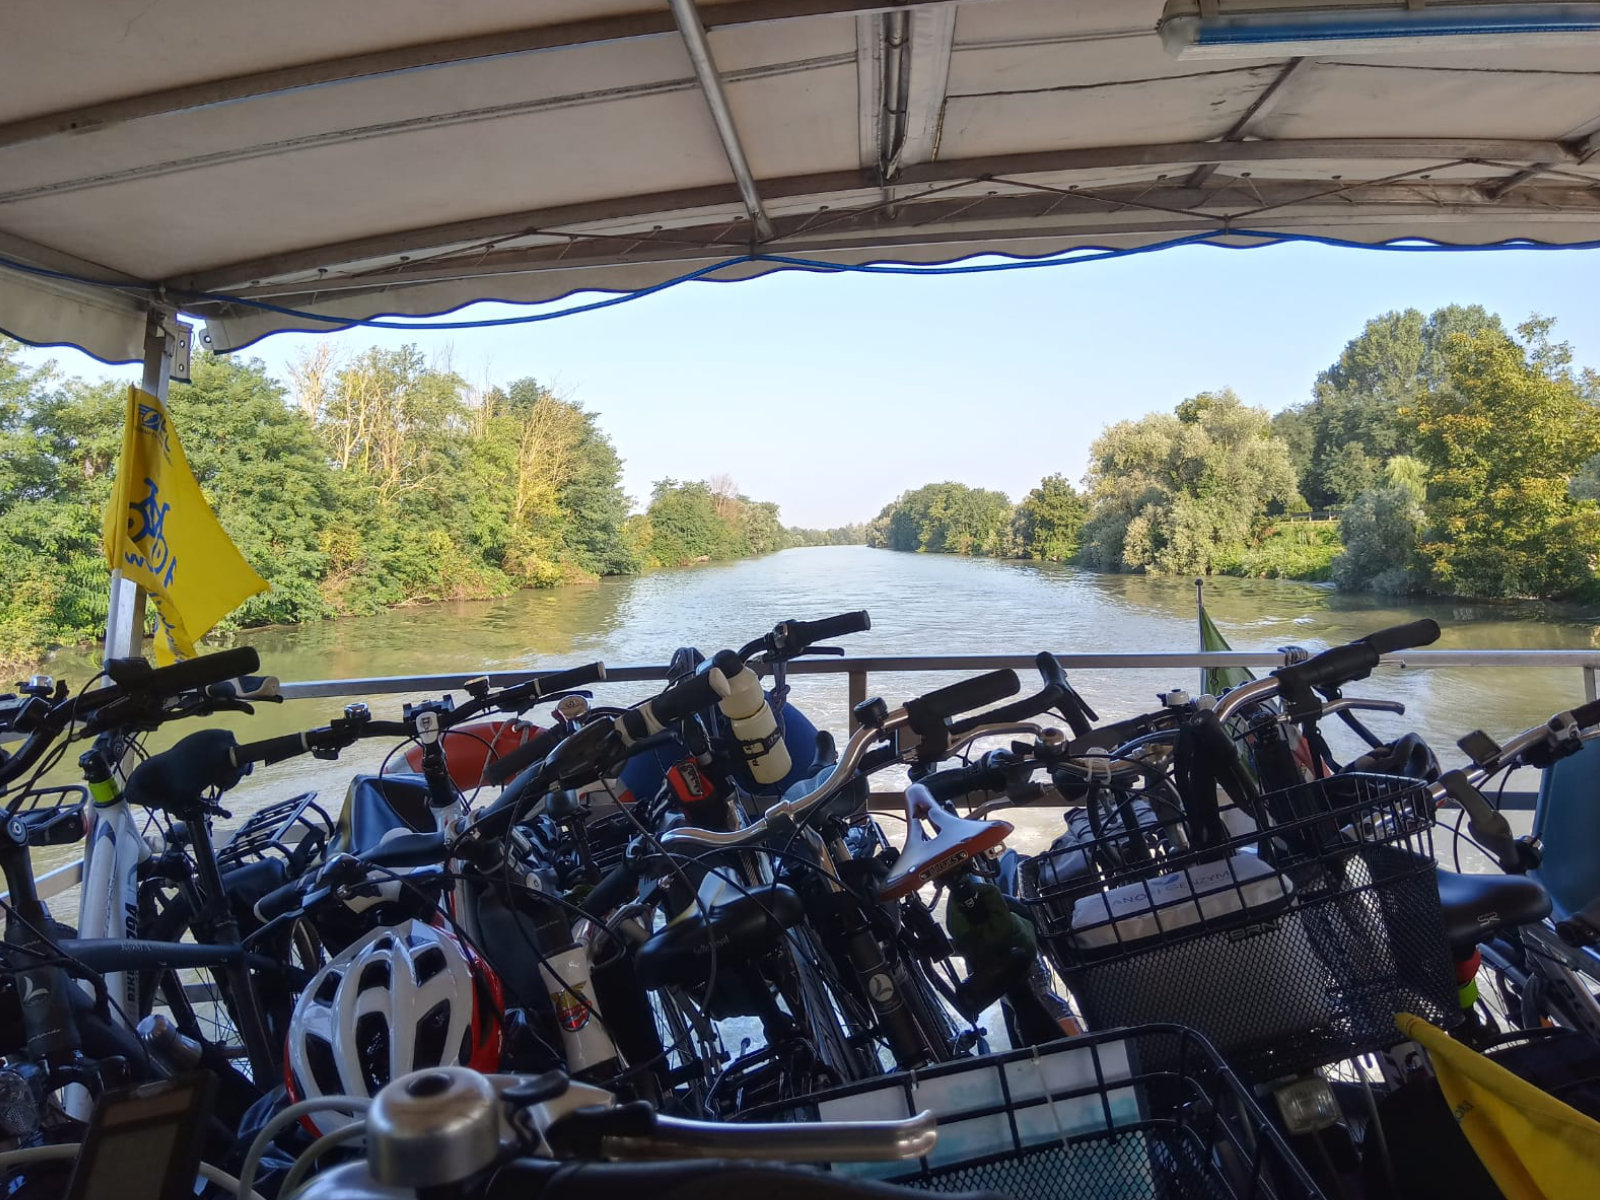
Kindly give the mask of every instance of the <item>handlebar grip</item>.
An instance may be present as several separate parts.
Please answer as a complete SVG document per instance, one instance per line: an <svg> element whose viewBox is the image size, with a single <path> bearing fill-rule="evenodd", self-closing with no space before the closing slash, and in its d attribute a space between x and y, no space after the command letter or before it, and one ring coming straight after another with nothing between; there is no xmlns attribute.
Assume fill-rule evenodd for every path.
<svg viewBox="0 0 1600 1200"><path fill-rule="evenodd" d="M278 887L260 898L253 907L255 917L264 923L297 910L302 906L304 883L303 879L297 879Z"/></svg>
<svg viewBox="0 0 1600 1200"><path fill-rule="evenodd" d="M1344 645L1331 648L1301 663L1281 668L1272 673L1280 680L1282 691L1292 697L1297 692L1303 700L1312 699L1306 695L1313 688L1335 687L1366 678L1377 665L1380 655L1431 643L1440 637L1440 627L1431 619L1425 619L1378 631Z"/></svg>
<svg viewBox="0 0 1600 1200"><path fill-rule="evenodd" d="M601 660L538 677L536 695L542 697L604 681L606 677L605 665Z"/></svg>
<svg viewBox="0 0 1600 1200"><path fill-rule="evenodd" d="M499 758L488 763L481 774L484 782L493 786L500 786L512 779L528 767L544 759L567 735L567 730L559 724L544 729L527 742Z"/></svg>
<svg viewBox="0 0 1600 1200"><path fill-rule="evenodd" d="M1600 899L1596 899L1575 913L1556 923L1556 930L1563 942L1576 948L1582 948L1600 945Z"/></svg>
<svg viewBox="0 0 1600 1200"><path fill-rule="evenodd" d="M583 912L596 919L604 919L609 913L629 899L637 889L638 876L632 865L625 858L608 872L583 900L580 906Z"/></svg>
<svg viewBox="0 0 1600 1200"><path fill-rule="evenodd" d="M373 866L394 869L427 866L442 863L448 856L449 840L441 833L408 833L389 838L359 856L361 862Z"/></svg>
<svg viewBox="0 0 1600 1200"><path fill-rule="evenodd" d="M787 622L790 639L796 645L807 646L841 636L871 630L870 614L865 610L857 610L814 621L801 621L795 620Z"/></svg>
<svg viewBox="0 0 1600 1200"><path fill-rule="evenodd" d="M1272 673L1279 678L1283 691L1341 685L1365 678L1377 664L1380 653L1368 643L1359 641L1331 648L1299 664L1282 668Z"/></svg>
<svg viewBox="0 0 1600 1200"><path fill-rule="evenodd" d="M1575 724L1582 730L1600 724L1600 700L1594 700L1571 710L1571 715Z"/></svg>
<svg viewBox="0 0 1600 1200"><path fill-rule="evenodd" d="M941 729L945 720L957 714L976 709L1016 694L1021 686L1016 672L1010 669L1001 669L947 686L906 702L910 727L916 732L925 736Z"/></svg>
<svg viewBox="0 0 1600 1200"><path fill-rule="evenodd" d="M1437 622L1429 618L1416 621L1378 631L1359 640L1367 644L1380 655L1428 645L1437 641L1442 634Z"/></svg>
<svg viewBox="0 0 1600 1200"><path fill-rule="evenodd" d="M233 748L233 762L239 766L258 762L269 765L308 752L310 748L306 734L297 732L239 745Z"/></svg>
<svg viewBox="0 0 1600 1200"><path fill-rule="evenodd" d="M646 703L654 720L662 724L684 719L717 703L728 691L727 679L722 670L713 666L668 688Z"/></svg>
<svg viewBox="0 0 1600 1200"><path fill-rule="evenodd" d="M260 667L259 654L253 646L242 646L151 669L142 658L114 660L106 666L110 679L125 690L165 698L255 673Z"/></svg>

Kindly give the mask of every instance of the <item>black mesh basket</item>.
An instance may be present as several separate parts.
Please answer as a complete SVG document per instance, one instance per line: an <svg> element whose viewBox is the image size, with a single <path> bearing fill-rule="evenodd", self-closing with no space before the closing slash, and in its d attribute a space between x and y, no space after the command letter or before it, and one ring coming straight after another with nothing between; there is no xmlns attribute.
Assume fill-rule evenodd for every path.
<svg viewBox="0 0 1600 1200"><path fill-rule="evenodd" d="M1022 897L1030 903L1044 943L1093 1029L1169 1020L1199 1029L1243 1076L1257 1080L1306 1070L1398 1043L1394 1014L1409 1011L1445 1027L1460 1019L1452 964L1444 934L1432 852L1432 803L1416 780L1345 774L1268 794L1252 818L1266 826L1199 851L1175 849L1171 838L1140 824L1135 842L1121 829L1038 856L1023 870Z"/></svg>
<svg viewBox="0 0 1600 1200"><path fill-rule="evenodd" d="M941 1192L987 1190L1020 1200L1288 1200L1321 1195L1242 1085L1200 1035L1176 1025L1103 1031L1057 1043L891 1076L810 1097L799 1104L750 1116L798 1121L900 1119L928 1109L938 1116L939 1140L928 1157L914 1162L833 1164L830 1171Z"/></svg>

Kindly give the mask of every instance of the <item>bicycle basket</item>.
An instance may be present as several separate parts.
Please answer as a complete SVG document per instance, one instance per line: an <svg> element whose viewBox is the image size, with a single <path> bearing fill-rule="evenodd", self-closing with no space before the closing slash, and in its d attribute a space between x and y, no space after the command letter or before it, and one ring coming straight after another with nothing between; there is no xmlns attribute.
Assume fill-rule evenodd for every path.
<svg viewBox="0 0 1600 1200"><path fill-rule="evenodd" d="M930 1156L914 1163L840 1163L828 1170L935 1191L993 1191L1018 1200L1205 1200L1246 1197L1264 1200L1319 1197L1318 1190L1250 1096L1202 1036L1180 1026L1154 1025L1096 1033L1037 1047L892 1076L820 1094L774 1114L792 1121L899 1119L927 1109L936 1113L940 1137Z"/></svg>
<svg viewBox="0 0 1600 1200"><path fill-rule="evenodd" d="M1410 1010L1441 1026L1459 1019L1452 966L1443 929L1432 851L1431 804L1425 786L1411 779L1343 774L1263 796L1258 815L1271 824L1198 852L1167 849L1126 866L1093 842L1052 851L1024 867L1021 893L1032 909L1043 941L1093 1029L1173 1020L1199 1029L1242 1075L1255 1080L1313 1068L1395 1044L1394 1013ZM1062 853L1074 854L1075 872L1040 870Z"/></svg>
<svg viewBox="0 0 1600 1200"><path fill-rule="evenodd" d="M316 800L317 792L308 792L267 806L253 813L216 853L218 868L224 871L274 855L287 859L293 854L303 849L302 858L309 862L331 838L334 828L334 820Z"/></svg>

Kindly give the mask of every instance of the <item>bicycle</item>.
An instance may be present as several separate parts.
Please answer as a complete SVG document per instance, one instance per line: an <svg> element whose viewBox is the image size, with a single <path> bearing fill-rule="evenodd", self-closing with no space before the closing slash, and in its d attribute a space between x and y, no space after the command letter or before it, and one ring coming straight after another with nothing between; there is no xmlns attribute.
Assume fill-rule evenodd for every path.
<svg viewBox="0 0 1600 1200"><path fill-rule="evenodd" d="M148 773L131 772L125 793L95 774L134 732L224 708L246 707L237 681L260 665L254 651L246 647L152 671L141 659L111 663L109 686L73 695L62 685L37 685L0 699L0 726L24 738L21 747L0 757L0 794L8 793L8 815L0 835L0 865L8 887L4 957L22 1012L6 1052L37 1100L39 1121L51 1120L43 1102L58 1095L63 1116L82 1120L89 1096L131 1080L163 1077L179 1069L163 1051L176 1046L221 1078L220 1112L237 1115L260 1095L259 1085L236 1069L233 1048L192 1021L182 974L201 970L212 976L227 1002L227 1026L241 1030L255 1081L267 1078L276 1062L256 984L286 971L276 958L248 953L241 944L232 900L218 868L202 806L173 805ZM59 789L35 793L34 782L72 740L94 737L95 747L85 759L98 810L92 844L99 847L84 875L85 927L75 932L58 927L37 895L29 851L36 844L64 844L83 836L90 820L87 796L63 805ZM150 853L132 820L130 804L175 813L187 825L196 902L183 922L163 930L172 940L141 939L140 918L150 915L138 861ZM141 1022L164 996L181 1028ZM122 919L99 937L66 935L98 932L95 915L114 909ZM200 942L178 941L185 934L199 934Z"/></svg>
<svg viewBox="0 0 1600 1200"><path fill-rule="evenodd" d="M1169 1026L1118 1031L1045 1050L1027 1050L861 1083L754 1121L728 1124L676 1120L557 1075L485 1078L462 1070L422 1072L392 1083L365 1109L363 1158L323 1170L297 1195L304 1200L374 1200L412 1193L461 1197L612 1198L643 1190L681 1196L737 1194L750 1187L777 1200L903 1200L932 1191L963 1198L1042 1195L1074 1200L1210 1197L1317 1200L1321 1194L1250 1097L1208 1046L1192 1032ZM1184 1068L1177 1073L1147 1070L1143 1052L1156 1042L1180 1046ZM325 1148L312 1147L295 1167L301 1179Z"/></svg>

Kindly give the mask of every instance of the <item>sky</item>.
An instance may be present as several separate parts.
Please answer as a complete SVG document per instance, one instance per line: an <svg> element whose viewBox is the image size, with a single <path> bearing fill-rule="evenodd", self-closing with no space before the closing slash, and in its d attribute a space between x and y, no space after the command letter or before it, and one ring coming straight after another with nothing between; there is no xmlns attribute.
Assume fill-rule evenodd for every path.
<svg viewBox="0 0 1600 1200"><path fill-rule="evenodd" d="M1557 318L1556 337L1572 342L1579 365L1600 365L1600 251L1530 251L1397 253L1301 245L1246 250L1188 247L1096 263L980 275L922 278L782 273L739 283L693 283L602 311L527 326L475 331L355 330L328 336L344 355L413 342L478 385L533 377L595 412L622 456L628 494L647 499L653 481L730 474L752 498L778 501L786 524L820 528L869 519L903 490L951 479L1021 497L1050 472L1081 479L1090 443L1106 424L1164 410L1199 391L1231 386L1246 402L1275 411L1308 398L1313 381L1371 316L1393 309L1479 302L1514 325L1534 311ZM276 335L243 352L287 380L287 367L319 339L310 335ZM28 353L87 379L118 373L79 353L60 349ZM481 305L448 319L512 315L509 306Z"/></svg>

